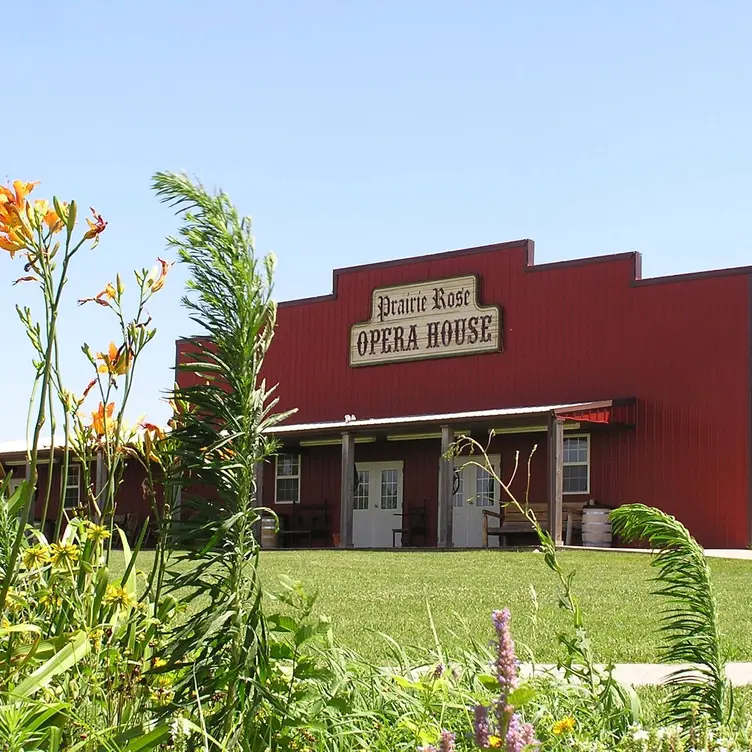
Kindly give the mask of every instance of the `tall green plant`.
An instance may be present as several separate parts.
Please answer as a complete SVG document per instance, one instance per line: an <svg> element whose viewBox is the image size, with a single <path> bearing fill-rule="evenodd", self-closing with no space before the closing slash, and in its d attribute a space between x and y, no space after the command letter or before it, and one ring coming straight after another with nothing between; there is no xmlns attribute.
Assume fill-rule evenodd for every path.
<svg viewBox="0 0 752 752"><path fill-rule="evenodd" d="M702 548L683 525L673 517L657 509L638 504L621 506L610 514L614 532L626 541L645 539L659 552L650 564L659 571L655 579L659 586L653 593L668 598L669 605L664 608L661 632L666 640L660 652L663 662L692 664L675 671L669 678L668 718L688 729L694 725L698 712L705 713L717 723L723 722L730 707L730 685L725 676L725 664L718 621L718 613L710 568Z"/></svg>
<svg viewBox="0 0 752 752"><path fill-rule="evenodd" d="M634 690L618 682L613 675L613 665L603 670L598 666L592 648L592 642L574 586L575 570L565 571L559 560L555 543L549 532L543 528L529 504L529 494L532 456L536 450L534 446L527 463L527 483L525 500L521 501L516 497L511 487L519 468L519 453L517 454L511 478L505 481L495 470L488 457L487 449L476 440L469 437L462 437L450 448L449 457L468 455L467 464L476 465L492 475L502 491L501 506L514 506L527 520L538 537L546 566L554 573L560 588L558 602L559 607L569 614L572 629L568 632L562 631L556 636L564 651L564 656L560 663L568 680L575 679L586 691L608 730L621 735L630 724L638 721L640 713L639 700Z"/></svg>
<svg viewBox="0 0 752 752"><path fill-rule="evenodd" d="M120 533L126 572L118 579L108 568L108 555L113 529L99 524L105 514L113 522L117 488L137 429L125 426L125 415L137 360L155 333L145 308L153 295L163 288L170 263L163 261L154 269L135 272L139 303L134 317L126 314L123 282L119 275L99 293L78 303L93 303L114 313L118 326L117 340L97 354L84 344L83 349L93 368L95 377L79 396L65 390L61 369L58 320L74 258L88 244L95 247L107 223L98 214L77 232L75 202L27 198L37 184L15 181L12 188L0 186L0 248L23 258L25 276L18 279L37 292L40 313L19 305L17 311L34 350L34 382L29 403L29 441L25 482L13 492L8 478L0 482L0 744L10 738L19 742L17 748L99 750L98 737L112 742L108 749L122 748L122 739L142 737L160 709L170 684L152 673L162 633L177 608L175 598L156 599L140 594L135 560L125 536ZM65 492L71 452L80 463L83 494L75 508L66 508ZM51 434L47 482L40 484L37 469L42 459L41 431L48 426ZM57 473L56 418L63 416L62 463ZM152 742L139 748L150 749L169 736L169 725L149 732ZM41 532L28 524L37 497L41 503ZM55 511L52 500L53 474L60 478L60 500ZM99 396L99 407L90 413L83 408L90 393ZM100 462L96 482L90 475L95 458ZM48 516L55 519L53 538L49 538Z"/></svg>
<svg viewBox="0 0 752 752"><path fill-rule="evenodd" d="M274 412L277 401L261 377L261 368L275 331L276 305L272 298L274 256L256 256L249 219L241 217L225 193L213 195L184 175L157 172L152 183L159 198L175 208L184 221L178 236L167 239L189 271L188 292L182 302L203 334L191 344L190 361L181 365L192 385L175 389L175 402L185 407L175 415L174 441L184 481L212 489L214 499L193 498L190 511L201 530L191 529L191 541L202 538L206 544L186 554L193 571L173 577L172 588L190 588L196 596L207 596L206 605L177 635L170 659L179 661L190 653L194 669L181 688L186 701L195 687L211 687L210 696L204 697L208 732L222 741L242 748L253 735L253 715L260 702L268 665L267 643L256 569L258 545L253 533L260 514L256 507L255 468L276 449L265 432L288 415Z"/></svg>

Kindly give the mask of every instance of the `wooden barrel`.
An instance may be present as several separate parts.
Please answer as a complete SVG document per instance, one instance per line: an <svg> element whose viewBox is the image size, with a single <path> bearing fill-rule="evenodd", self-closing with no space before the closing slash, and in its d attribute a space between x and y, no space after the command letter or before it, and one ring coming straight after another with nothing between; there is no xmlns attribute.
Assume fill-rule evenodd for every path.
<svg viewBox="0 0 752 752"><path fill-rule="evenodd" d="M609 517L610 509L591 507L583 507L582 522L582 538L583 546L588 547L611 547L612 533L611 523Z"/></svg>
<svg viewBox="0 0 752 752"><path fill-rule="evenodd" d="M277 543L276 520L272 517L263 517L261 523L261 548L277 548Z"/></svg>

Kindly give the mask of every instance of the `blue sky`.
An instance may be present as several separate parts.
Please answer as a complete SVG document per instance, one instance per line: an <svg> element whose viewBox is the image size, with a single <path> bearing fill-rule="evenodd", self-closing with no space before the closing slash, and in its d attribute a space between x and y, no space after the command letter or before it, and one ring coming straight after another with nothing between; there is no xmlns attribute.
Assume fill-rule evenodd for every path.
<svg viewBox="0 0 752 752"><path fill-rule="evenodd" d="M750 263L752 170L752 48L748 40L752 9L748 2L647 1L493 2L279 2L135 0L125 3L39 1L7 4L3 11L3 132L0 141L0 178L40 179L39 196L54 194L96 207L110 223L101 243L74 271L62 330L68 386L78 392L91 378L79 344L105 347L115 330L102 308L76 308L74 298L97 292L117 272L152 265L177 222L150 192L150 175L158 169L185 170L228 191L241 210L253 217L258 249L278 254L277 297L282 299L330 292L331 268L526 237L534 238L539 262L641 249L645 277ZM28 345L14 314L14 302L36 304L33 289L9 286L21 263L0 257L0 303L5 365L0 371L0 440L23 437L30 375ZM164 421L168 411L159 396L171 384L175 337L196 333L178 303L185 275L178 268L151 309L160 334L141 365L131 413Z"/></svg>

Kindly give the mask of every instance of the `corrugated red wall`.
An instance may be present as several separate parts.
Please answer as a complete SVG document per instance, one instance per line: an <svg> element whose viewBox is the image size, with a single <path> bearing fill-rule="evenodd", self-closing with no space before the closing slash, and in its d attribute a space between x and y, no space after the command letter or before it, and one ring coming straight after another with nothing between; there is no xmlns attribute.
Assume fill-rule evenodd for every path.
<svg viewBox="0 0 752 752"><path fill-rule="evenodd" d="M264 369L268 382L279 383L280 409L299 408L293 422L342 420L346 413L365 418L571 402L626 397L638 398L636 429L600 433L592 445L591 496L612 504L640 501L678 515L706 546L743 546L748 544L750 468L750 273L738 271L639 281L639 254L629 254L533 267L531 241L512 243L335 272L335 295L280 305L276 335ZM502 305L504 349L499 353L356 368L348 367L349 326L369 319L372 291L375 287L454 276L473 273L480 277L479 303ZM302 484L339 502L339 455L337 447L322 449L320 467L311 453ZM433 458L421 481L422 495L435 499L436 466ZM421 451L402 441L388 450L396 458ZM364 459L368 446L360 444L355 451ZM527 446L527 437L514 439Z"/></svg>

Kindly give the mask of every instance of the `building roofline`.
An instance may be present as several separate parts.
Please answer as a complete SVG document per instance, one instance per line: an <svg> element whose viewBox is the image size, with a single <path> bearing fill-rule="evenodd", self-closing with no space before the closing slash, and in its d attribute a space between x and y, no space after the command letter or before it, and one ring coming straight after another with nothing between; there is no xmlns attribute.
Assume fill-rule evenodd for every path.
<svg viewBox="0 0 752 752"><path fill-rule="evenodd" d="M361 419L349 416L340 421L327 421L315 423L281 424L265 431L270 435L282 437L305 434L364 431L386 429L399 429L424 425L461 424L485 421L523 419L544 416L555 415L564 419L568 416L578 416L587 411L607 410L615 406L634 403L634 398L591 401L572 403L522 406L450 413L410 415Z"/></svg>
<svg viewBox="0 0 752 752"><path fill-rule="evenodd" d="M330 301L337 299L339 278L345 275L385 268L399 267L424 262L428 262L477 254L524 249L525 253L523 268L525 273L538 273L557 269L582 267L605 263L615 263L629 261L633 263L631 285L636 286L677 283L743 275L752 275L752 266L730 267L712 270L665 275L647 278L642 278L642 254L638 251L631 251L535 264L534 259L535 242L529 238L513 241L445 251L333 269L332 292L326 294L287 300L278 302L278 307L282 308L305 304Z"/></svg>
<svg viewBox="0 0 752 752"><path fill-rule="evenodd" d="M525 257L523 268L524 272L534 274L557 269L582 267L605 263L617 263L631 260L633 265L630 286L647 286L685 282L700 281L709 279L747 275L752 276L752 266L729 267L718 269L665 275L646 278L642 278L642 254L638 251L633 251L549 262L538 264L534 263L535 242L529 238L505 242L439 252L338 268L332 271L332 292L322 295L290 299L278 302L278 307L283 308L336 300L338 296L339 278L345 275L386 268L399 267L419 263L477 254L524 249ZM196 341L207 338L205 334L177 338L176 343Z"/></svg>

